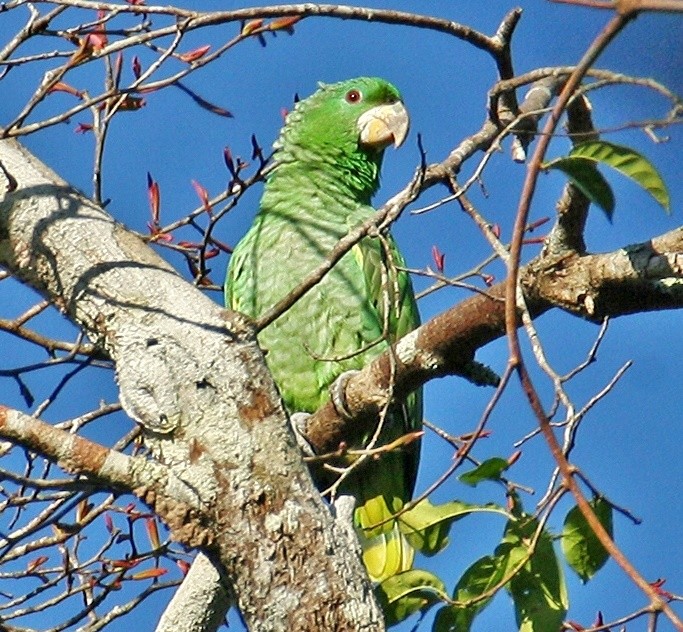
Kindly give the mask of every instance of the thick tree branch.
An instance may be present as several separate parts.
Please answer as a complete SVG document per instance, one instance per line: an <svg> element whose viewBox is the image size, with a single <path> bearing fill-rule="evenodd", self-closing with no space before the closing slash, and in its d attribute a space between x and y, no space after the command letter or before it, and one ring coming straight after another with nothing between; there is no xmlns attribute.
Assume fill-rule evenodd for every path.
<svg viewBox="0 0 683 632"><path fill-rule="evenodd" d="M678 228L658 238L639 244L631 245L611 253L591 255L561 257L553 264L550 260L540 265L527 266L523 281L528 295L535 300L544 300L589 320L600 323L606 316L615 317L635 313L666 309L680 309L683 305L683 228Z"/></svg>
<svg viewBox="0 0 683 632"><path fill-rule="evenodd" d="M335 452L341 443L366 432L387 400L393 374L393 392L400 396L436 377L465 371L476 350L505 334L504 282L480 294L476 294L429 321L397 343L392 353L386 352L346 382L346 401L353 420L343 420L330 402L308 419L306 436L319 453ZM556 306L599 324L605 316L614 317L638 312L683 308L683 228L679 228L652 240L609 253L537 258L521 270L521 276L527 303L533 317L541 314Z"/></svg>
<svg viewBox="0 0 683 632"><path fill-rule="evenodd" d="M166 608L154 632L208 632L218 629L223 622L225 614L234 601L230 596L216 568L206 556L201 555L196 558L179 588Z"/></svg>

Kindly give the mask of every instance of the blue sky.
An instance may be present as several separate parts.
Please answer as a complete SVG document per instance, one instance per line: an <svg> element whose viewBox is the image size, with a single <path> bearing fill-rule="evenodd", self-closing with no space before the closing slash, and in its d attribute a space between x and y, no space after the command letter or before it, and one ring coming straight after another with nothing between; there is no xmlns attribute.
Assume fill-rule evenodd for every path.
<svg viewBox="0 0 683 632"><path fill-rule="evenodd" d="M104 170L108 211L131 228L144 231L148 219L146 171L161 185L162 224L178 219L198 205L190 180L197 180L215 196L229 179L221 158L224 146L248 159L252 132L266 148L272 143L295 93L309 95L320 80L330 82L358 75L379 75L398 85L412 119L411 133L400 151L387 151L378 205L405 186L419 160L415 134L421 133L429 161L441 160L464 137L476 131L485 117L486 92L495 81L495 67L485 53L447 35L404 27L309 18L296 26L294 37L280 34L263 48L255 41L246 42L184 82L205 98L231 110L235 118L226 120L199 108L179 89L146 95L145 109L120 115L111 130ZM644 520L639 527L616 515L615 532L618 543L647 579L668 578L668 589L683 594L683 537L679 493L683 479L681 385L683 370L683 313L661 312L612 321L595 363L568 386L578 406L598 392L628 359L634 363L612 393L594 408L582 425L573 458L600 490ZM683 192L680 162L681 127L665 130L671 142L654 144L638 129L609 133L605 139L635 147L650 158L670 187L673 213L669 217L629 180L607 173L618 201L613 223L593 209L585 236L590 251L607 251L666 232L679 225ZM536 0L521 3L524 12L513 41L516 73L544 66L574 64L608 19L609 13ZM682 21L674 16L645 15L634 21L600 59L597 67L654 78L680 93L683 86ZM403 215L393 231L411 268L430 266L433 244L446 254L446 273L457 274L486 257L489 249L473 223L452 204L423 216ZM644 606L644 599L612 561L586 587L566 568L570 600L569 618L588 626L600 609L608 620ZM64 178L87 192L91 192L92 137L73 134L76 123L89 121L85 112L66 125L54 126L22 141ZM442 576L450 590L468 564L493 550L502 533L502 518L492 515L464 520L453 527L449 551L431 560L418 562ZM426 418L455 434L473 429L491 393L452 377L431 382L426 389ZM472 189L471 200L509 238L525 168L510 161L508 142L483 173L484 190ZM567 372L584 358L597 333L597 326L555 311L536 323L549 359L559 373ZM592 93L596 126L610 129L628 122L665 116L669 104L647 89L617 87ZM474 2L386 0L363 5L423 11L493 33L512 4L496 0ZM513 382L490 422L493 436L477 446L476 457L507 456L515 449L512 444L534 428L536 422ZM99 370L85 380L74 380L44 418L61 421L95 407L100 399L115 401L116 391L109 374ZM536 490L535 497L522 497L530 512L542 495L553 465L540 438L524 445L522 457L510 472L511 478ZM49 65L15 69L0 84L0 126L12 119ZM253 218L261 189L256 186L218 227L217 236L230 245L239 241ZM448 465L452 453L439 439L426 436L417 490L426 488ZM492 484L469 489L453 478L439 490L436 498L505 503L502 491ZM473 630L514 630L512 602L502 593L479 618ZM551 216L564 180L555 173L541 177L531 219ZM0 284L0 317L16 316L36 299L34 294L11 282ZM0 369L9 368L41 358L39 353L0 334ZM425 299L420 306L424 321L468 296L463 290L447 290ZM223 41L236 32L235 24L190 34L180 50ZM101 85L102 67L92 64L68 77L70 84L95 91ZM478 357L500 372L508 355L502 339L481 350ZM129 428L125 418L91 430L94 437L109 444ZM26 378L40 402L55 384L57 371ZM148 630L163 607L163 599L151 599L147 608L130 617ZM72 338L73 329L54 313L41 317L41 328ZM0 403L26 409L13 382L0 381ZM37 111L43 114L72 105L73 97L57 94ZM1 44L14 30L18 13L0 15ZM552 390L537 370L533 371L538 388L549 405ZM562 502L549 526L556 533L571 502ZM227 259L212 259L214 281L221 282ZM551 157L567 152L569 142L559 138L550 146ZM417 203L420 207L444 194L442 189L432 189ZM196 2L192 8L227 9L224 2ZM123 71L130 81L130 54L126 55ZM525 249L527 259L538 253L538 245ZM473 160L462 171L468 177L477 165ZM502 267L493 265L492 273L502 280ZM58 42L48 40L40 49L51 50ZM143 66L153 55L140 51ZM642 620L628 629L646 629ZM659 630L673 629L662 619ZM419 629L429 630L429 616ZM110 629L124 629L124 619Z"/></svg>

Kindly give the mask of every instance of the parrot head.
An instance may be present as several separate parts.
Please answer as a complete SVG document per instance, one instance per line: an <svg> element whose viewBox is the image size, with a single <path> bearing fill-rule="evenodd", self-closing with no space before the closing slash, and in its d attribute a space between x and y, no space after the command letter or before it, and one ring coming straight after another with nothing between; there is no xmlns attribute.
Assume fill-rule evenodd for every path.
<svg viewBox="0 0 683 632"><path fill-rule="evenodd" d="M311 96L299 102L287 117L282 133L274 146L276 163L296 162L299 166L307 164L313 166L339 170L340 177L352 173L361 178L372 194L377 187L379 172L384 151L389 145L400 146L406 138L409 127L409 118L398 91L393 85L383 79L372 77L362 77L331 84L319 84L319 89Z"/></svg>

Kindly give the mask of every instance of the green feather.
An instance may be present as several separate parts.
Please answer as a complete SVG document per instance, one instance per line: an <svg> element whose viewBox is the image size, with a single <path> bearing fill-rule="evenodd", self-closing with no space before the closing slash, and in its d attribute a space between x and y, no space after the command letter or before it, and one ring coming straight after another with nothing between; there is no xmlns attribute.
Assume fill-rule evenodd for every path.
<svg viewBox="0 0 683 632"><path fill-rule="evenodd" d="M226 282L226 306L256 318L289 293L322 262L341 237L375 213L369 202L377 189L385 143L362 144L359 140L359 118L372 109L397 103L401 98L394 86L378 78L361 78L321 87L314 95L298 103L289 115L275 147L275 166L268 179L255 222L232 254ZM392 237L366 237L341 259L318 285L259 333L259 342L266 352L266 360L289 412L314 412L329 399L329 387L342 372L361 368L420 323L410 279ZM411 566L414 553L398 530L397 520L389 520L411 497L415 481L420 444L416 440L403 448L382 454L378 459L368 459L343 482L340 492L356 498L355 521L369 573L377 582ZM422 427L421 392L389 409L377 447ZM319 475L317 482L322 489L329 484L329 479ZM371 436L366 436L360 444L349 447L363 448ZM352 100L354 90L361 98Z"/></svg>

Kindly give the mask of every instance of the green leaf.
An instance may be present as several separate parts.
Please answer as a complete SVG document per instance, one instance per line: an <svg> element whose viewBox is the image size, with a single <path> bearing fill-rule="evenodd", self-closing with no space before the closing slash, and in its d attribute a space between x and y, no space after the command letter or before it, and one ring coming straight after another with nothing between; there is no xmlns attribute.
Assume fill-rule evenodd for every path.
<svg viewBox="0 0 683 632"><path fill-rule="evenodd" d="M426 555L433 555L443 549L448 543L448 536L452 523L470 514L478 512L485 512L498 513L506 517L510 515L501 506L491 503L483 505L478 505L455 501L434 505L428 499L424 499L411 509L401 515L398 519L401 530L413 547Z"/></svg>
<svg viewBox="0 0 683 632"><path fill-rule="evenodd" d="M506 556L484 556L475 562L467 569L458 582L454 591L453 599L463 603L470 601L484 594L493 588L503 580L508 562ZM469 606L463 606L449 605L438 611L432 632L468 632L476 615L487 606L493 595L491 595Z"/></svg>
<svg viewBox="0 0 683 632"><path fill-rule="evenodd" d="M652 196L663 208L666 212L670 213L670 197L665 183L652 163L646 158L631 148L604 141L588 141L574 146L570 152L569 156L602 163L611 167L633 180Z"/></svg>
<svg viewBox="0 0 683 632"><path fill-rule="evenodd" d="M387 625L395 625L417 611L426 609L445 598L447 594L445 585L439 578L429 572L417 569L412 569L390 577L379 584L376 588L377 597L384 613Z"/></svg>
<svg viewBox="0 0 683 632"><path fill-rule="evenodd" d="M471 620L466 620L459 615L462 609L458 609L452 606L445 606L437 611L432 627L432 632L469 632L471 624Z"/></svg>
<svg viewBox="0 0 683 632"><path fill-rule="evenodd" d="M615 204L614 196L608 183L595 166L594 162L586 158L570 156L558 158L542 165L547 169L556 169L561 171L567 176L571 183L575 186L592 202L601 208L611 222Z"/></svg>
<svg viewBox="0 0 683 632"><path fill-rule="evenodd" d="M500 480L501 473L509 467L508 461L500 457L493 457L483 462L477 467L459 476L459 480L464 483L473 487L483 480Z"/></svg>
<svg viewBox="0 0 683 632"><path fill-rule="evenodd" d="M607 552L596 536L578 507L573 507L565 518L561 544L564 555L568 563L584 583L591 579L606 562L609 556ZM590 503L600 522L607 532L612 536L612 508L605 500L596 496Z"/></svg>
<svg viewBox="0 0 683 632"><path fill-rule="evenodd" d="M560 629L568 608L568 600L564 576L558 562L550 535L544 530L538 539L535 548L531 551L531 545L539 523L534 519L524 519L508 523L503 541L495 552L507 551L509 559L506 573L516 569L526 556L531 552L531 556L514 575L508 585L508 589L514 601L517 624L521 632L541 632Z"/></svg>

